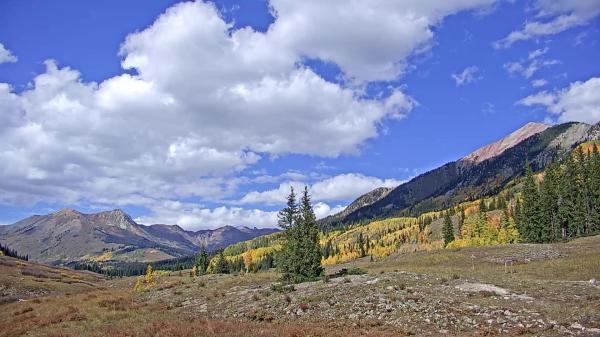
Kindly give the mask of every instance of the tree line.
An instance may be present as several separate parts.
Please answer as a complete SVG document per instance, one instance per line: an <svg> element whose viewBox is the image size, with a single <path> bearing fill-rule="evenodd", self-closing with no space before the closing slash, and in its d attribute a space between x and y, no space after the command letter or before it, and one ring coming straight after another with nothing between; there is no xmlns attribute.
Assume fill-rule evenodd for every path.
<svg viewBox="0 0 600 337"><path fill-rule="evenodd" d="M600 153L595 143L591 151L584 152L581 146L577 148L574 153L554 162L547 167L541 182L536 181L529 163L526 164L526 174L522 194L522 201L515 205L515 219L523 240L528 242L539 243L553 242L571 239L576 237L600 233Z"/></svg>
<svg viewBox="0 0 600 337"><path fill-rule="evenodd" d="M14 249L12 249L7 246L0 243L0 256L4 255L5 256L13 257L14 258L23 260L28 261L29 257L28 255L21 255Z"/></svg>

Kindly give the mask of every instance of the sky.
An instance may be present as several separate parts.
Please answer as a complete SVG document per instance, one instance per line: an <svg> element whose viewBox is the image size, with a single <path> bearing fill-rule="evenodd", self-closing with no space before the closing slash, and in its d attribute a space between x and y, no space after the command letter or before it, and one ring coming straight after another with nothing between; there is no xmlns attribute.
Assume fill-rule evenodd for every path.
<svg viewBox="0 0 600 337"><path fill-rule="evenodd" d="M290 187L309 186L318 218L338 212L358 196L380 186L392 187L449 161L453 161L512 132L528 122L560 123L569 121L600 122L600 0L543 0L521 1L468 0L377 0L367 1L345 0L225 0L185 2L157 0L54 1L4 0L0 4L0 224L9 224L34 214L44 214L68 207L91 213L120 207L142 224L166 223L192 230L224 226L275 227L277 210L282 207Z"/></svg>

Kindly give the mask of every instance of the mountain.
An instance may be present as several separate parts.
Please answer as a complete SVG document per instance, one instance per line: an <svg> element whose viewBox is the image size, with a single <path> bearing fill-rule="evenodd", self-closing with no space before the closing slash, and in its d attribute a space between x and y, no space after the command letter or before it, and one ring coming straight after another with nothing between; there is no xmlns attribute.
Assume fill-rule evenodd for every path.
<svg viewBox="0 0 600 337"><path fill-rule="evenodd" d="M546 124L531 122L498 141L483 147L464 157L461 161L475 163L480 163L486 160L497 156L501 154L506 150L513 147L528 138L549 128L550 126Z"/></svg>
<svg viewBox="0 0 600 337"><path fill-rule="evenodd" d="M529 160L534 171L542 170L558 155L570 151L583 142L600 139L600 124L593 125L572 122L552 126L536 123L530 123L498 141L483 147L460 159L420 175L388 192L379 199L371 203L350 211L334 215L319 221L320 226L328 227L368 221L374 219L411 214L416 214L445 207L454 203L470 200L495 193L515 178L523 174L525 162Z"/></svg>
<svg viewBox="0 0 600 337"><path fill-rule="evenodd" d="M343 210L337 214L331 215L319 220L319 223L323 225L336 223L343 219L350 214L359 209L363 207L368 206L372 204L386 196L393 190L393 188L379 187L367 193L362 195L355 200L350 204Z"/></svg>
<svg viewBox="0 0 600 337"><path fill-rule="evenodd" d="M159 224L147 226L138 224L127 214L121 210L116 210L90 214L85 214L72 209L64 209L48 215L34 215L8 226L0 226L0 241L13 249L28 255L35 261L54 263L76 261L84 259L112 259L145 261L166 259L188 255L197 251L203 246L210 250L223 248L231 244L274 232L276 229L239 228L227 226L211 230L187 231L176 225Z"/></svg>

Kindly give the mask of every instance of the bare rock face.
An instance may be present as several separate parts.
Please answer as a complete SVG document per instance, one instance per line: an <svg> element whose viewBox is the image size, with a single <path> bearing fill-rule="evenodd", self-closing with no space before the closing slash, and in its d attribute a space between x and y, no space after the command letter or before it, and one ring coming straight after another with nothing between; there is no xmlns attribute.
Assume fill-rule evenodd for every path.
<svg viewBox="0 0 600 337"><path fill-rule="evenodd" d="M463 160L473 164L482 162L493 157L495 157L501 154L506 150L513 147L528 138L549 128L550 126L546 124L530 122L529 123L496 142L487 145L475 151L463 158Z"/></svg>

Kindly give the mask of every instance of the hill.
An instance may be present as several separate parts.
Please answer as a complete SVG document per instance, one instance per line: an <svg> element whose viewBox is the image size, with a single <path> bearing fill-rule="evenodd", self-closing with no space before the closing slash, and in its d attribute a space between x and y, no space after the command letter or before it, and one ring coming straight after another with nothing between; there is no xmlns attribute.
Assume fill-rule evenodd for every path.
<svg viewBox="0 0 600 337"><path fill-rule="evenodd" d="M0 227L1 242L20 252L26 252L32 260L49 263L63 263L81 260L93 260L156 261L193 254L203 246L208 250L216 250L237 242L247 240L276 231L275 229L239 228L227 226L212 230L188 231L176 225L155 225L147 226L138 224L127 214L121 210L116 210L90 214L85 214L72 209L64 209L47 215L35 215L10 225Z"/></svg>

